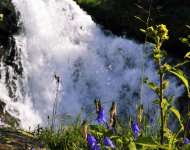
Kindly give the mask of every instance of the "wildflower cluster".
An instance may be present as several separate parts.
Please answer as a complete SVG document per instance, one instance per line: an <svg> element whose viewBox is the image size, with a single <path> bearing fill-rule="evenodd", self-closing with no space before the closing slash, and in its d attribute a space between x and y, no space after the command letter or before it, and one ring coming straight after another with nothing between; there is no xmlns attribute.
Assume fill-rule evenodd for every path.
<svg viewBox="0 0 190 150"><path fill-rule="evenodd" d="M84 136L86 140L89 148L91 150L101 150L100 144L100 140L98 143L98 139L97 141L96 137L89 133L88 128L87 122L85 121L83 121L82 126L82 130L83 138ZM98 124L103 125L101 124L106 125L109 129L109 126L107 125L105 111L101 104L101 101L99 100L95 100L95 103L97 116L96 120ZM108 136L104 136L106 137L103 137L103 143L105 147L114 149L115 147L115 146L112 141ZM110 115L111 119L110 117L111 122L110 127L113 127L113 125L116 119L116 106L114 102L113 104L112 102L112 106L110 110L113 110L113 105L114 103L114 113L110 111Z"/></svg>
<svg viewBox="0 0 190 150"><path fill-rule="evenodd" d="M159 43L159 42L163 43L162 42L169 39L168 33L168 29L167 29L166 25L162 24L161 25L157 25L155 28L153 27L152 26L147 28L146 31L148 37L153 38L155 43Z"/></svg>
<svg viewBox="0 0 190 150"><path fill-rule="evenodd" d="M98 124L99 125L95 127L95 131L90 128L93 128L92 125L88 125L87 122L88 121L83 121L81 128L82 130L82 134L85 139L90 150L101 150L101 148L115 149L116 147L115 143L116 142L118 143L118 141L122 143L121 137L119 136L117 136L116 128L117 120L117 109L116 104L117 103L113 102L109 111L109 121L106 121L106 117L105 112L100 100L95 100L96 112L97 116L96 120ZM140 134L140 129L138 123L134 121L131 125L131 130L134 136L134 141L135 139L136 141ZM116 137L118 138L117 140L115 139L115 142L112 139L112 137ZM100 145L103 144L102 146Z"/></svg>

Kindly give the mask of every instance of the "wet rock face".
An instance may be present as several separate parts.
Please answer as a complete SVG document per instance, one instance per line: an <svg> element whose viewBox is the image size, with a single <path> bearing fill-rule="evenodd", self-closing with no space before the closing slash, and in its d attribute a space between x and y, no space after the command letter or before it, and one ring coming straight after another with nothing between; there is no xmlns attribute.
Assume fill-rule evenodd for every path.
<svg viewBox="0 0 190 150"><path fill-rule="evenodd" d="M2 101L0 101L0 114L4 113L4 111L5 103Z"/></svg>
<svg viewBox="0 0 190 150"><path fill-rule="evenodd" d="M20 60L20 50L16 48L15 43L15 39L14 41L13 35L17 34L19 30L18 19L19 19L19 15L16 11L14 6L11 1L12 0L0 0L0 14L3 14L3 19L0 23L0 63L1 61L0 67L3 67L3 70L1 70L0 75L0 80L2 79L5 74L5 80L6 81L2 80L6 86L8 90L10 98L11 98L15 101L17 100L14 94L16 90L16 83L18 79L19 75L20 77L22 73L22 66ZM4 123L15 127L20 125L19 124L19 120L15 118L7 111L5 109L6 104L0 99L0 121ZM10 75L10 71L11 69L14 73L15 74Z"/></svg>
<svg viewBox="0 0 190 150"><path fill-rule="evenodd" d="M10 125L12 127L18 127L19 125L19 121L20 123L19 119L15 118L14 117L9 114L11 113L9 113L5 110L5 106L6 104L2 101L0 99L0 122L2 122L7 125Z"/></svg>
<svg viewBox="0 0 190 150"><path fill-rule="evenodd" d="M4 20L0 21L0 60L4 62L5 65L13 67L14 70L19 74L21 74L22 70L19 66L15 65L15 58L18 57L18 51L16 47L15 46L15 41L13 37L14 34L18 33L19 29L18 21L19 17L19 15L16 11L14 6L11 1L12 0L0 0L0 14L3 14L3 19Z"/></svg>
<svg viewBox="0 0 190 150"><path fill-rule="evenodd" d="M5 66L6 74L6 82L8 90L9 88L10 97L13 97L14 93L14 92L16 89L14 80L17 80L18 76L21 76L23 71L22 66L20 60L20 51L15 45L15 40L13 37L13 35L17 34L19 30L19 25L18 23L19 15L16 11L14 5L13 5L11 0L0 0L0 14L3 14L3 19L4 20L0 21L0 57L1 63L2 61ZM15 73L13 77L10 77L9 70L9 68L12 68ZM1 80L1 76L0 74L0 78Z"/></svg>
<svg viewBox="0 0 190 150"><path fill-rule="evenodd" d="M27 132L20 130L19 130L12 128L0 128L0 150L31 150L35 149L37 150L42 149L41 147L42 145L32 133ZM43 150L46 150L44 147Z"/></svg>
<svg viewBox="0 0 190 150"><path fill-rule="evenodd" d="M18 32L18 16L12 3L11 0L0 0L0 13L2 13L4 17L3 16L3 21L0 22L0 45L3 45L3 47L8 47L10 46L10 42L9 40L11 36L12 38L12 35Z"/></svg>

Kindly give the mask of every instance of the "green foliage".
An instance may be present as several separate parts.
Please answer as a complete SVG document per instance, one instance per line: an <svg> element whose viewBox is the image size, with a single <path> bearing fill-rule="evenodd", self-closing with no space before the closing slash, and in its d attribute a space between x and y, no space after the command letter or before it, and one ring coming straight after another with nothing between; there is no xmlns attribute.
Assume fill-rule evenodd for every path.
<svg viewBox="0 0 190 150"><path fill-rule="evenodd" d="M136 142L137 145L141 147L139 148L144 150L148 149L146 150L151 149L161 149L159 148L164 149L168 149L168 146L166 145L160 145L156 140L151 137L139 137L137 141Z"/></svg>
<svg viewBox="0 0 190 150"><path fill-rule="evenodd" d="M76 127L70 125L70 126L62 128L61 127L58 131L54 131L50 129L44 129L40 132L39 139L44 144L46 148L50 148L52 150L78 150L87 149L85 141L81 136L80 128L76 128Z"/></svg>
<svg viewBox="0 0 190 150"><path fill-rule="evenodd" d="M145 36L152 40L155 45L153 51L153 58L157 67L159 79L159 85L146 79L145 82L148 86L151 89L157 94L158 98L152 102L157 105L159 105L160 111L160 120L161 124L160 129L160 143L163 144L167 142L169 147L167 148L170 149L174 149L175 145L177 141L177 137L180 132L184 130L183 122L182 122L180 113L179 112L172 104L173 100L173 98L168 99L164 94L164 91L168 88L169 84L169 82L165 77L166 74L170 73L174 75L180 80L181 80L184 86L186 87L188 95L190 96L189 89L189 82L186 76L183 71L178 68L187 63L187 61L185 61L174 66L170 65L165 62L166 58L166 53L162 50L161 49L164 42L165 41L169 39L168 32L168 30L165 25L161 24L154 27L153 26L149 27L146 30L142 29L140 30L147 35ZM174 133L167 127L169 115L170 113L174 114L178 121L180 126L178 133ZM189 42L187 38L181 38L181 39L184 43L189 44ZM185 54L185 58L189 58L189 53Z"/></svg>

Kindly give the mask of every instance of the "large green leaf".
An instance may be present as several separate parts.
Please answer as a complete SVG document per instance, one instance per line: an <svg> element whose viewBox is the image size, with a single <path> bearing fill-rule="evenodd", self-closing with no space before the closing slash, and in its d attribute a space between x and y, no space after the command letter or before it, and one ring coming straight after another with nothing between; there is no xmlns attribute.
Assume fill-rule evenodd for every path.
<svg viewBox="0 0 190 150"><path fill-rule="evenodd" d="M188 96L190 96L189 91L189 83L186 76L182 70L174 68L171 68L171 70L168 70L169 72L173 74L181 80L186 88L188 93Z"/></svg>
<svg viewBox="0 0 190 150"><path fill-rule="evenodd" d="M172 106L171 108L170 106L170 111L175 115L178 120L180 124L182 129L184 129L184 128L183 124L181 120L181 116L179 112L176 108Z"/></svg>

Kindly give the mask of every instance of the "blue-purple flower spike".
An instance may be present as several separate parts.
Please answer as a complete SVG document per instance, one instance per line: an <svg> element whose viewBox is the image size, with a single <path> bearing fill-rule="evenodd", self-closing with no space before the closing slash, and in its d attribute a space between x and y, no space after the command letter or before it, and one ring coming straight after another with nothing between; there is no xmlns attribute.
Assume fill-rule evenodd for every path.
<svg viewBox="0 0 190 150"><path fill-rule="evenodd" d="M184 141L183 141L185 145L189 143L189 139L188 138L184 138Z"/></svg>
<svg viewBox="0 0 190 150"><path fill-rule="evenodd" d="M140 129L137 122L133 122L132 125L132 130L135 138L136 140L139 135L140 131Z"/></svg>
<svg viewBox="0 0 190 150"><path fill-rule="evenodd" d="M103 141L105 146L109 147L113 149L115 148L115 146L109 137L105 137Z"/></svg>
<svg viewBox="0 0 190 150"><path fill-rule="evenodd" d="M97 142L94 136L93 136L89 134L87 136L87 140L88 144L90 147L91 148L95 147L97 143Z"/></svg>
<svg viewBox="0 0 190 150"><path fill-rule="evenodd" d="M99 110L97 118L98 123L103 124L101 123L106 123L105 111L104 111L103 107Z"/></svg>

